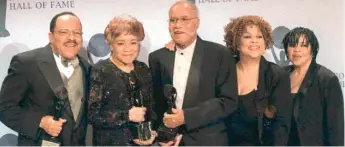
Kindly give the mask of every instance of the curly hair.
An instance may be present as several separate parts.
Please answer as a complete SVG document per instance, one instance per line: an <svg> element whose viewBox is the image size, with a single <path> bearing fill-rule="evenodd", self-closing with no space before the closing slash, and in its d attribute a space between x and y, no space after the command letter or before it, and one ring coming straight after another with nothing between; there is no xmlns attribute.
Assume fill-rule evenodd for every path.
<svg viewBox="0 0 345 147"><path fill-rule="evenodd" d="M263 36L264 42L265 40L265 45L266 49L271 48L273 44L273 38L271 25L262 18L263 17L252 15L244 15L246 16L241 16L236 18L232 18L229 23L225 26L224 31L225 31L224 40L226 43L227 48L229 48L233 54L238 56L238 49L240 45L240 41L241 37L244 33L247 26L254 25L256 25L260 30Z"/></svg>
<svg viewBox="0 0 345 147"><path fill-rule="evenodd" d="M135 17L128 15L120 15L122 16L115 17L111 20L107 26L104 31L105 40L106 40L108 44L112 44L112 43L114 39L115 38L119 36L123 33L126 33L131 34L137 37L139 41L142 41L143 40L145 36L144 29L142 23L138 21Z"/></svg>

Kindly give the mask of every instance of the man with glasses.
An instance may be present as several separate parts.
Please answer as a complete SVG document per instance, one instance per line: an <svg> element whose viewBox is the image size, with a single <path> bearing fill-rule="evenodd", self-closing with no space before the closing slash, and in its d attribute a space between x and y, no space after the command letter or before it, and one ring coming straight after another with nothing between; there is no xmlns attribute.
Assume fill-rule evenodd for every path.
<svg viewBox="0 0 345 147"><path fill-rule="evenodd" d="M237 85L235 65L230 52L226 50L224 46L211 42L202 40L196 33L200 23L198 10L195 4L187 1L180 1L172 5L169 11L169 29L171 37L175 45L173 51L163 48L153 52L149 56L149 62L153 77L155 96L155 107L158 119L164 125L169 128L174 128L179 127L179 133L183 135L180 145L195 146L205 145L214 146L224 146L228 145L228 141L225 120L226 117L236 110L237 102ZM173 109L173 114L166 114L168 106L167 101L163 93L164 86L168 84L173 85L176 89L177 95L175 104L178 109ZM175 141L160 142L161 145L176 145Z"/></svg>
<svg viewBox="0 0 345 147"><path fill-rule="evenodd" d="M79 56L78 54L82 46L82 26L78 17L74 14L70 12L63 12L54 16L50 23L50 31L48 35L50 43L44 47L36 49L15 55L11 61L7 76L3 82L0 94L0 106L1 120L5 125L18 132L18 145L32 146L45 145L56 145L58 144L66 146L79 145L85 145L86 123L86 105L88 70L89 65L87 61ZM56 102L61 102L59 106Z"/></svg>

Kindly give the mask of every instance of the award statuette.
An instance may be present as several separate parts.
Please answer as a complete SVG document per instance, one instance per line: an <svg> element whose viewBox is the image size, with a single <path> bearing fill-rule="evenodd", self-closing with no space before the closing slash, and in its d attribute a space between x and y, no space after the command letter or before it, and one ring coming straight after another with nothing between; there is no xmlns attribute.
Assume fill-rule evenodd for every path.
<svg viewBox="0 0 345 147"><path fill-rule="evenodd" d="M10 34L6 28L6 14L7 0L0 0L0 37L6 37L10 35Z"/></svg>
<svg viewBox="0 0 345 147"><path fill-rule="evenodd" d="M66 88L62 86L61 87L57 87L54 91L54 92L56 96L54 100L54 120L58 121L59 119L60 117L61 119L63 108L64 110L65 103L68 98L68 93ZM61 142L59 138L59 136L55 137L50 136L50 137L46 139L42 139L42 143L41 146L60 146Z"/></svg>
<svg viewBox="0 0 345 147"><path fill-rule="evenodd" d="M176 136L178 131L178 127L174 128L169 128L167 127L163 124L161 124L158 129L158 133L157 140L160 142L167 142L172 141L174 140ZM172 85L168 84L164 86L164 95L167 99L168 106L167 113L168 114L173 114L172 112L172 108L176 108L176 107L175 103L177 94L176 90Z"/></svg>
<svg viewBox="0 0 345 147"><path fill-rule="evenodd" d="M130 93L131 97L132 105L136 107L144 107L143 96L143 95L140 89L141 84L139 80L137 78L135 71L131 71L130 74L129 78L130 86ZM145 141L151 139L152 135L151 121L144 121L144 122L134 123L134 128L132 128L132 133L134 137L142 141Z"/></svg>

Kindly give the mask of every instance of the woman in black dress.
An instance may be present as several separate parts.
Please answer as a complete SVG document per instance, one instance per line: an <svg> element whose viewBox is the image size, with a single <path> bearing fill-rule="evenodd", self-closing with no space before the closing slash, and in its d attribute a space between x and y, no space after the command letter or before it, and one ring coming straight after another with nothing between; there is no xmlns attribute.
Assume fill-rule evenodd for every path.
<svg viewBox="0 0 345 147"><path fill-rule="evenodd" d="M341 87L337 76L330 70L316 62L316 58L319 48L318 41L314 33L309 28L298 27L288 32L283 41L284 48L292 65L285 68L290 73L291 85L291 92L293 96L293 114L291 123L292 125L288 145L295 146L326 146L330 145L335 146L344 146L344 116L343 97Z"/></svg>
<svg viewBox="0 0 345 147"><path fill-rule="evenodd" d="M153 110L153 92L151 76L148 66L145 63L135 60L139 52L140 47L140 43L144 38L144 32L142 24L132 16L120 16L111 20L105 30L105 39L112 49L112 53L109 59L100 61L91 68L91 86L89 100L88 120L93 125L93 145L99 146L130 145L151 145L155 138L156 134L153 130L151 137L147 140L139 140L134 130L137 124L147 122L145 124L154 123L156 116ZM137 105L142 102L143 106Z"/></svg>
<svg viewBox="0 0 345 147"><path fill-rule="evenodd" d="M263 55L266 49L270 48L273 43L271 26L262 18L258 16L243 16L233 19L225 28L225 40L227 47L236 55L237 65L236 63L238 86L238 92L239 96L238 111L231 115L228 122L229 130L229 139L230 145L252 146L255 145L286 145L291 116L291 109L290 84L288 74L276 64L266 61Z"/></svg>

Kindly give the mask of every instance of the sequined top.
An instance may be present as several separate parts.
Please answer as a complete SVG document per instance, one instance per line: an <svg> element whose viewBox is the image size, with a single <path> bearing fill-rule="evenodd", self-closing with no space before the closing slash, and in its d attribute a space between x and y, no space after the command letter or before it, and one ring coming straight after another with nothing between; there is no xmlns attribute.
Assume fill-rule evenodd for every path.
<svg viewBox="0 0 345 147"><path fill-rule="evenodd" d="M131 127L133 127L133 122L129 122L129 111L133 105L131 95L129 78L129 74L120 69L108 59L99 62L91 67L91 84L89 100L88 119L93 127L93 145L111 146L114 145L134 145L132 141L133 137L131 131ZM144 106L147 109L145 117L145 121L151 121L152 125L156 119L156 116L153 110L154 103L153 98L152 78L149 69L145 63L137 61L134 61L134 69L137 74L137 78L141 83L140 89L143 99Z"/></svg>

